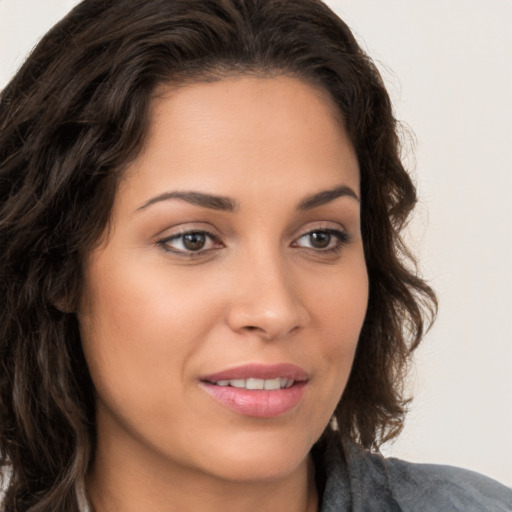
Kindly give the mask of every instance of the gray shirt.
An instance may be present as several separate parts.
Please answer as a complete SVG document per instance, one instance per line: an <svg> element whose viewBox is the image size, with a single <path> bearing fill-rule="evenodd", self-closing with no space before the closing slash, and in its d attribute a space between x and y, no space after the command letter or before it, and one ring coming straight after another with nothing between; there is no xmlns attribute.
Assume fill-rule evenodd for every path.
<svg viewBox="0 0 512 512"><path fill-rule="evenodd" d="M477 473L455 467L427 464L414 464L391 458L386 460L381 454L370 453L351 443L345 443L342 450L340 442L332 438L315 448L316 468L321 471L317 479L321 490L321 512L512 512L512 489Z"/></svg>

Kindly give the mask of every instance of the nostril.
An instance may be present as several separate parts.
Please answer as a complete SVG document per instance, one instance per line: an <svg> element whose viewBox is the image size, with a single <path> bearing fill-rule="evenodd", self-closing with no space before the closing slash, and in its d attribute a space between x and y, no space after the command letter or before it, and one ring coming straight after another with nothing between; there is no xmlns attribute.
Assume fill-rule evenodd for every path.
<svg viewBox="0 0 512 512"><path fill-rule="evenodd" d="M285 297L283 293L277 300L276 297L268 297L265 299L253 299L249 302L238 302L230 307L227 312L226 319L228 326L235 332L252 336L256 335L268 340L280 338L291 333L296 333L299 329L307 324L309 320L309 315L303 306L295 300L295 297Z"/></svg>

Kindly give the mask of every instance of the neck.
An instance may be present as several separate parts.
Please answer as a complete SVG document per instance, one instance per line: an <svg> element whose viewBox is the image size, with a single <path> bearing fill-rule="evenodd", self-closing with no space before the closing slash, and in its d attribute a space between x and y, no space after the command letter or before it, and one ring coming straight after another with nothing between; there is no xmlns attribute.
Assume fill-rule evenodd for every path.
<svg viewBox="0 0 512 512"><path fill-rule="evenodd" d="M283 512L316 512L318 504L313 461L309 455L292 473L279 478L235 481L224 479L197 471L139 451L133 447L125 451L103 450L99 442L94 466L88 477L87 484L87 493L94 512L139 512L146 509L155 512L252 512Z"/></svg>

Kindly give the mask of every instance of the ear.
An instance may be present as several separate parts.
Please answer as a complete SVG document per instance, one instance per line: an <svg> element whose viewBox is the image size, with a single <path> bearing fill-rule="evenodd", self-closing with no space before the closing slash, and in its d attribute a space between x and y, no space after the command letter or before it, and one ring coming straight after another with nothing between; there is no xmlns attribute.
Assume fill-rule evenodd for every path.
<svg viewBox="0 0 512 512"><path fill-rule="evenodd" d="M54 299L50 301L53 307L60 312L65 314L69 314L76 313L76 309L74 306L74 301L70 301L68 297L61 297L63 298Z"/></svg>
<svg viewBox="0 0 512 512"><path fill-rule="evenodd" d="M68 289L63 290L52 290L48 295L48 300L51 305L57 310L61 313L68 314L76 313L76 291Z"/></svg>

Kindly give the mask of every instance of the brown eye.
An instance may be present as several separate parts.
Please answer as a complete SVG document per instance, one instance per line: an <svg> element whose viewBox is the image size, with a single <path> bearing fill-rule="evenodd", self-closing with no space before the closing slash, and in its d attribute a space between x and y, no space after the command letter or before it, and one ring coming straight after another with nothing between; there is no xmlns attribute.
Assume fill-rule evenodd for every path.
<svg viewBox="0 0 512 512"><path fill-rule="evenodd" d="M216 236L205 231L188 231L168 237L157 242L164 250L178 254L184 255L201 254L213 249L222 247L222 244Z"/></svg>
<svg viewBox="0 0 512 512"><path fill-rule="evenodd" d="M206 234L202 232L192 232L183 235L183 246L188 250L193 251L197 251L204 248L206 241Z"/></svg>
<svg viewBox="0 0 512 512"><path fill-rule="evenodd" d="M349 237L347 233L343 231L335 229L317 229L306 233L297 239L292 245L295 247L310 249L320 252L328 253L328 252L340 250L344 244L349 241Z"/></svg>
<svg viewBox="0 0 512 512"><path fill-rule="evenodd" d="M323 249L329 246L331 239L331 233L324 231L316 231L309 234L310 242L312 248L319 249Z"/></svg>

